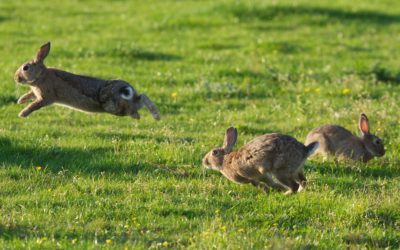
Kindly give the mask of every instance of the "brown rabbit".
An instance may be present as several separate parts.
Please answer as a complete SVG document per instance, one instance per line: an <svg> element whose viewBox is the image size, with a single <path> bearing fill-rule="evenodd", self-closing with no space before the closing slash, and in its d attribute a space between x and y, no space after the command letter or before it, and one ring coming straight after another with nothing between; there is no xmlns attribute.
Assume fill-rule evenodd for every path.
<svg viewBox="0 0 400 250"><path fill-rule="evenodd" d="M286 194L295 193L302 190L305 186L307 182L303 172L303 164L307 157L313 153L318 146L318 142L314 142L307 146L305 146L292 137L276 133L267 134L257 137L246 144L236 151L232 152L237 139L237 130L231 126L226 132L223 147L214 149L205 155L203 159L203 164L205 167L220 171L225 177L232 181L239 183L250 183L266 192L268 191L268 186L270 186L283 191L287 191ZM274 175L279 182L272 180Z"/></svg>
<svg viewBox="0 0 400 250"><path fill-rule="evenodd" d="M19 98L18 105L29 100L35 100L20 112L19 117L26 117L32 112L46 106L53 104L59 104L71 107L80 110L90 112L107 112L115 115L124 116L129 115L136 119L140 118L138 110L144 106L148 108L157 121L160 117L156 107L145 94L138 94L134 88L127 82L120 80L106 80L85 76L77 75L54 68L47 68L44 64L44 60L50 52L50 41L42 46L37 53L36 58L21 65L15 74L15 81L20 84L26 84L30 85L31 90Z"/></svg>
<svg viewBox="0 0 400 250"><path fill-rule="evenodd" d="M316 140L320 143L320 147L316 150L315 154L321 154L326 160L329 155L333 155L340 159L350 159L356 161L361 161L366 162L376 156L380 157L386 154L382 140L375 135L371 134L369 128L369 124L367 116L365 114L361 114L359 124L359 128L362 134L362 137L358 137L354 135L346 129L337 125L325 125L321 127L313 129L308 135L306 140L306 144Z"/></svg>

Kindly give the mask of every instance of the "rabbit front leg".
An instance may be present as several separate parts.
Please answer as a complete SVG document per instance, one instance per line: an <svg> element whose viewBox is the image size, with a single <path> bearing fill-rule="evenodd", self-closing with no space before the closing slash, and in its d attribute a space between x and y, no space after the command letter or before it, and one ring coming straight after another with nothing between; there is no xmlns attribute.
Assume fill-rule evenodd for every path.
<svg viewBox="0 0 400 250"><path fill-rule="evenodd" d="M49 102L42 99L41 100L37 100L26 107L19 113L19 117L26 117L31 113L41 108L50 104Z"/></svg>
<svg viewBox="0 0 400 250"><path fill-rule="evenodd" d="M20 97L17 102L18 104L22 104L30 100L35 99L36 99L36 97L33 91L31 90Z"/></svg>
<svg viewBox="0 0 400 250"><path fill-rule="evenodd" d="M160 120L160 115L156 107L153 103L145 94L141 94L140 96L140 100L141 104L142 104L148 108L152 115L155 120Z"/></svg>
<svg viewBox="0 0 400 250"><path fill-rule="evenodd" d="M266 193L270 192L269 191L269 187L266 185L254 180L251 180L250 183L254 186Z"/></svg>

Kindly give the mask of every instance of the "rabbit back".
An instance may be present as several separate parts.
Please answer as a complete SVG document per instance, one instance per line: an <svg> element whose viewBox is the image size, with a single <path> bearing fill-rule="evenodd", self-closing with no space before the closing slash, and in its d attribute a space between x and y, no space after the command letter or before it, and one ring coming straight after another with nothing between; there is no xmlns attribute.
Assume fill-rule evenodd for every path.
<svg viewBox="0 0 400 250"><path fill-rule="evenodd" d="M285 172L290 173L298 171L299 168L307 157L306 148L304 145L292 137L276 133L260 136L252 140L243 146L237 151L230 154L224 163L224 166L226 163L226 168L231 168L232 172L236 172L240 175L250 178L256 178L261 173L274 173Z"/></svg>
<svg viewBox="0 0 400 250"><path fill-rule="evenodd" d="M359 137L355 136L348 130L341 126L337 125L325 125L318 128L313 129L307 136L305 144L307 144L313 141L317 141L320 143L320 147L316 150L316 154L322 155L325 159L329 155L334 155L341 159L350 158L354 160L359 160L363 158L365 153L364 145L362 141Z"/></svg>
<svg viewBox="0 0 400 250"><path fill-rule="evenodd" d="M45 98L54 101L54 103L63 105L80 110L91 112L104 112L104 111L98 99L99 90L106 84L106 81L91 77L77 75L57 69L50 68L48 71L48 75L46 78L46 82L40 86L41 91Z"/></svg>

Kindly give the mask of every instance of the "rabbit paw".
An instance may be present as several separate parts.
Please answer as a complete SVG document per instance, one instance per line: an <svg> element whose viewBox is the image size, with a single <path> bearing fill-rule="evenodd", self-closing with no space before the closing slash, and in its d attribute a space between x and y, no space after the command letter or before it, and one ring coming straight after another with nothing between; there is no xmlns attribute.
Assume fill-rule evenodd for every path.
<svg viewBox="0 0 400 250"><path fill-rule="evenodd" d="M28 112L22 111L21 111L18 116L22 118L24 118L28 116L30 114Z"/></svg>

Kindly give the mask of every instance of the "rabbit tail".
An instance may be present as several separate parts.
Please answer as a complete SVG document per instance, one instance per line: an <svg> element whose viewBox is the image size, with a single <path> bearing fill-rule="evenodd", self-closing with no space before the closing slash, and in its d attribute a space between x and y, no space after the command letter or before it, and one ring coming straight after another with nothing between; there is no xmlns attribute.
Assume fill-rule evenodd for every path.
<svg viewBox="0 0 400 250"><path fill-rule="evenodd" d="M306 158L313 154L318 147L319 147L319 142L317 141L315 141L311 143L306 146Z"/></svg>

